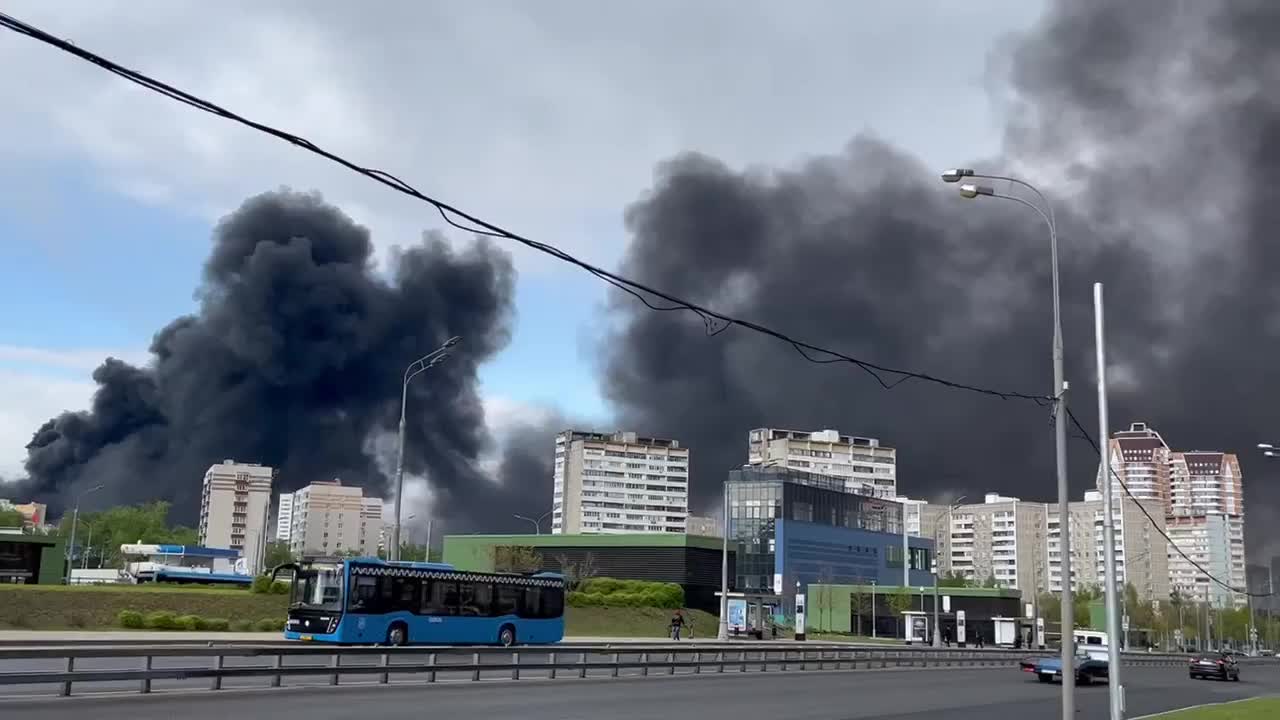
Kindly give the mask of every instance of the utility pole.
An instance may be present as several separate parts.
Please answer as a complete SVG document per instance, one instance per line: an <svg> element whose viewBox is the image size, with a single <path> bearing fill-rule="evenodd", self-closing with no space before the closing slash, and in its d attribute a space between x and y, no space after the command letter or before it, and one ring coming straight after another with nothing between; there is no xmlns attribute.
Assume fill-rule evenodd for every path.
<svg viewBox="0 0 1280 720"><path fill-rule="evenodd" d="M1100 465L1103 493L1103 526L1106 617L1108 640L1108 675L1110 720L1124 720L1124 690L1121 681L1120 647L1117 643L1120 637L1120 601L1117 590L1115 551L1115 529L1110 461L1110 439L1107 392L1103 287L1100 282L1093 285L1094 295L1096 361L1099 425Z"/></svg>
<svg viewBox="0 0 1280 720"><path fill-rule="evenodd" d="M721 574L720 613L717 639L722 642L728 640L728 580L729 576L728 561L728 556L730 525L730 507L729 503L728 482L722 484L723 506L722 561Z"/></svg>

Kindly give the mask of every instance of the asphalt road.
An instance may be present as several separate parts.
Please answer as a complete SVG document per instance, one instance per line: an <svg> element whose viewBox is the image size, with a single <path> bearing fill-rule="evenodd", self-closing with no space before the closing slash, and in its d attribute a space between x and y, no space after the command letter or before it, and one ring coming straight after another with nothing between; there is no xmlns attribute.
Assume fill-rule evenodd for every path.
<svg viewBox="0 0 1280 720"><path fill-rule="evenodd" d="M88 716L98 720L225 720L229 717L268 717L274 720L348 720L352 717L420 720L423 716L509 718L528 720L649 720L656 717L697 717L701 720L739 720L744 717L763 717L772 720L849 720L872 718L886 720L1057 720L1060 686L1042 684L1015 669L906 669L878 671L739 674L619 679L465 683L236 691L197 694L181 692L163 694L0 702L0 714L31 720L66 720ZM1189 680L1183 668L1130 668L1126 676L1129 717L1192 705L1280 692L1280 666L1248 669L1240 683ZM1106 686L1080 687L1077 693L1078 718L1090 720L1107 717Z"/></svg>

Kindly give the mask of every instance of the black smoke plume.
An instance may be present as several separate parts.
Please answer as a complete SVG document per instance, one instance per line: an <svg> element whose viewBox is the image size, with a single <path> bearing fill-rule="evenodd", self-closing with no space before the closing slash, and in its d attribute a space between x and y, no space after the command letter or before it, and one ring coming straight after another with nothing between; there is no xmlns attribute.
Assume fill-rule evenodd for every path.
<svg viewBox="0 0 1280 720"><path fill-rule="evenodd" d="M388 278L375 273L370 233L317 195L280 191L253 197L217 225L198 296L199 311L171 323L153 337L151 364L141 368L110 358L93 373L98 388L89 411L64 413L41 426L28 447L26 493L60 508L78 492L99 483L105 488L91 497L93 506L157 499L171 500L176 521L195 520L204 470L228 457L278 467L277 490L292 490L313 481L338 477L388 498L392 456L405 366L457 334L463 338L448 361L410 383L406 452L407 474L427 477L437 498L436 513L456 528L474 526L486 497L499 488L477 465L491 444L477 388L477 367L509 342L514 274L508 254L481 240L458 252L434 234L394 254ZM528 478L528 484L502 488L510 496L545 494L541 479Z"/></svg>
<svg viewBox="0 0 1280 720"><path fill-rule="evenodd" d="M1060 0L1034 29L994 54L989 65L1010 119L1002 153L992 158L955 157L956 164L1021 175L1043 187L1057 204L1070 403L1091 433L1097 433L1091 284L1106 284L1112 428L1146 420L1176 448L1239 451L1245 471L1251 555L1279 554L1280 476L1252 447L1280 435L1280 404L1273 400L1280 377L1280 243L1276 242L1280 218L1280 4L1272 2ZM929 167L873 138L859 136L840 152L784 169L739 171L701 154L682 155L660 166L652 191L629 209L626 220L634 237L624 264L627 273L643 282L856 356L999 389L1051 394L1049 258L1045 225L1028 209L994 199L964 200ZM996 491L1034 501L1055 499L1052 434L1047 408L909 381L888 392L850 364L812 365L787 345L735 328L709 339L702 321L688 314L653 312L620 295L613 304L622 326L605 344L606 389L630 429L679 437L693 449L694 508L711 506L725 471L744 462L750 427L830 428L879 438L900 450L899 490L913 496ZM1085 443L1073 439L1069 465L1074 496L1093 486L1098 462Z"/></svg>

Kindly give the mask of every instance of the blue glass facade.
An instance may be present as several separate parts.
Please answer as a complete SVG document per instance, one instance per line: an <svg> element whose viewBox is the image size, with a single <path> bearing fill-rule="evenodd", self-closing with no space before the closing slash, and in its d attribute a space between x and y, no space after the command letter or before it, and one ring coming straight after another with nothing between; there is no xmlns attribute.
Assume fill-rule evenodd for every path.
<svg viewBox="0 0 1280 720"><path fill-rule="evenodd" d="M777 467L749 467L731 472L726 487L729 504L729 543L736 556L736 590L751 592L779 592L786 597L793 595L797 580L802 586L813 583L902 585L902 504L893 501L847 492L842 479ZM910 585L931 586L932 541L924 538L909 537Z"/></svg>

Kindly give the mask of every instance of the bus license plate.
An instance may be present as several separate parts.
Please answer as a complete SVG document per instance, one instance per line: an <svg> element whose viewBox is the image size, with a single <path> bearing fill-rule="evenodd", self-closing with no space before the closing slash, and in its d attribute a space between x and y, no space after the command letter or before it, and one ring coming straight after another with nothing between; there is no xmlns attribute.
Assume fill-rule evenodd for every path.
<svg viewBox="0 0 1280 720"><path fill-rule="evenodd" d="M300 640L305 642L308 641L313 641L314 639L312 635L301 635Z"/></svg>

